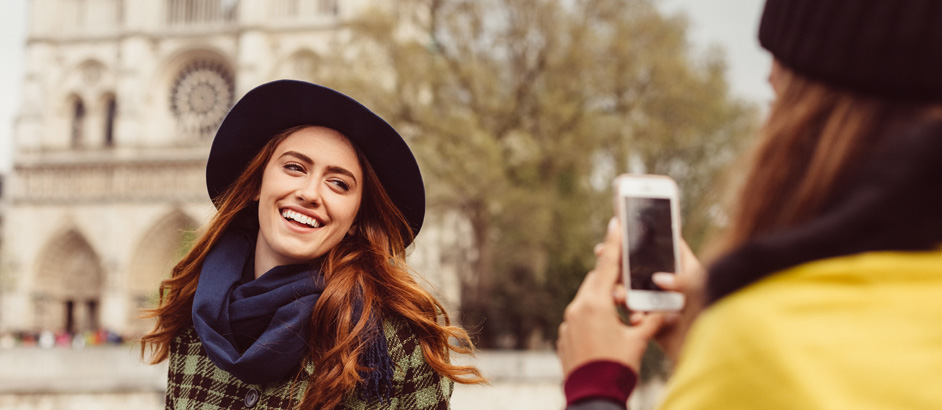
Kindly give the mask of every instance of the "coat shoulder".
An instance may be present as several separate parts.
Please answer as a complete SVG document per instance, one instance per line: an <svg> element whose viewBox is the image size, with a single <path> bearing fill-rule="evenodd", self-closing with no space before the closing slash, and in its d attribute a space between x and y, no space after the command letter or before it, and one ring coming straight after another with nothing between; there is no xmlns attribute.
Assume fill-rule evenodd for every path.
<svg viewBox="0 0 942 410"><path fill-rule="evenodd" d="M207 355L195 330L191 327L180 334L171 342L166 399L166 409L206 409L210 410L249 407L260 410L296 408L307 387L313 368L310 364L302 370L302 377L261 385L248 384L216 366ZM394 373L388 400L364 400L360 387L350 393L341 404L340 409L362 410L378 409L447 409L453 387L453 381L437 373L428 363L424 355L420 340L413 325L404 318L395 316L384 319L383 331L387 340L388 352L394 364Z"/></svg>

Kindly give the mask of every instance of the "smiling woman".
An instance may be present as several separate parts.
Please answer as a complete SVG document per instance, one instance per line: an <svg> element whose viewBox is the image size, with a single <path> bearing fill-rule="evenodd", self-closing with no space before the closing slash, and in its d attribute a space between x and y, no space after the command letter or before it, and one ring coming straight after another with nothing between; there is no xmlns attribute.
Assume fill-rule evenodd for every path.
<svg viewBox="0 0 942 410"><path fill-rule="evenodd" d="M174 269L172 278L162 283L160 305L149 313L158 320L155 329L142 339L142 354L151 348L153 362L170 361L167 408L349 409L382 408L447 409L453 383L485 383L476 367L450 365L450 352L470 353L473 348L464 329L452 326L441 304L415 282L405 262L405 250L421 227L425 210L424 185L412 152L395 130L368 109L341 93L310 83L284 80L265 84L247 93L231 110L217 132L207 165L207 185L218 212L192 249Z"/></svg>
<svg viewBox="0 0 942 410"><path fill-rule="evenodd" d="M258 197L260 230L256 247L255 278L275 266L302 263L319 257L338 244L345 235L355 234L354 223L362 196L362 171L353 145L340 133L324 127L304 127L283 133L286 137L277 147L263 174L260 193Z"/></svg>

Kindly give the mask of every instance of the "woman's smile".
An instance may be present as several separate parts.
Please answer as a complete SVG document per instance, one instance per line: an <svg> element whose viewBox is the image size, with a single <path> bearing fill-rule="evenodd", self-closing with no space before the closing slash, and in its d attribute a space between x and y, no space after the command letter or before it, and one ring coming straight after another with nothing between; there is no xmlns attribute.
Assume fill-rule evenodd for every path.
<svg viewBox="0 0 942 410"><path fill-rule="evenodd" d="M323 223L319 222L315 217L309 216L293 210L287 209L283 209L281 213L283 218L293 226L296 225L300 225L304 227L315 228L319 228L323 226Z"/></svg>

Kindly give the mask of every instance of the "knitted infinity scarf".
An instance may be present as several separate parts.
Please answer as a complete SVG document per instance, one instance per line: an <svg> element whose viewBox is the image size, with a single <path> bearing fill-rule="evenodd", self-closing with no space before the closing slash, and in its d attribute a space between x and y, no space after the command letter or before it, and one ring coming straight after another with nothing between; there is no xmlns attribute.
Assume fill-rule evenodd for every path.
<svg viewBox="0 0 942 410"><path fill-rule="evenodd" d="M323 278L319 271L307 265L278 266L256 279L241 284L242 270L250 259L258 232L234 226L227 231L207 256L202 267L194 299L192 315L195 329L209 358L219 367L246 383L261 384L287 379L297 371L304 357L309 353L310 315L324 287ZM374 327L366 333L367 349L360 356L359 365L375 371L360 374L364 381L365 393L372 398L388 397L392 374L392 364L380 321L372 319ZM363 309L359 304L353 308L355 316Z"/></svg>

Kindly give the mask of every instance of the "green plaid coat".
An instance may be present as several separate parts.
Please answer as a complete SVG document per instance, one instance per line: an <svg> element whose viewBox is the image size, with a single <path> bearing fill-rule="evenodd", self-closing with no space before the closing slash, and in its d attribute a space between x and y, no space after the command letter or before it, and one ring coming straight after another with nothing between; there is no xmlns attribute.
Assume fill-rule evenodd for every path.
<svg viewBox="0 0 942 410"><path fill-rule="evenodd" d="M307 380L291 380L261 385L246 384L213 364L206 354L195 330L191 327L173 340L170 347L168 388L165 409L196 409L203 410L240 409L267 410L296 408L307 386ZM370 402L362 400L359 389L349 393L338 409L344 410L387 409L447 409L453 386L453 381L436 373L426 362L419 341L402 318L385 320L384 332L388 342L389 354L395 365L391 398L382 403L375 399ZM309 378L313 368L309 366L305 371Z"/></svg>

